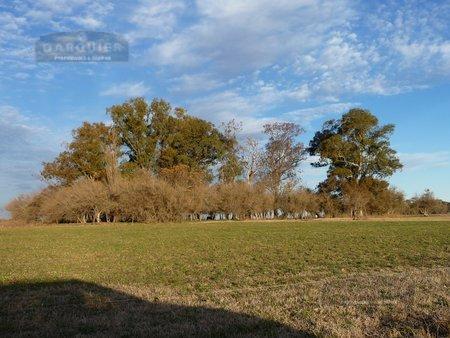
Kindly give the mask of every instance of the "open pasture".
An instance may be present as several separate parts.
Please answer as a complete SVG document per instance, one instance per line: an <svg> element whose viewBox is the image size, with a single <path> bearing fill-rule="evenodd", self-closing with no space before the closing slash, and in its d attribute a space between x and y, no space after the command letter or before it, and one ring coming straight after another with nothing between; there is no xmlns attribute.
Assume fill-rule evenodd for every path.
<svg viewBox="0 0 450 338"><path fill-rule="evenodd" d="M449 268L450 220L391 221L227 222L155 224L66 225L0 228L0 335L46 335L57 333L65 335L85 334L106 335L176 335L185 334L222 335L336 335L415 335L446 336L449 331Z"/></svg>

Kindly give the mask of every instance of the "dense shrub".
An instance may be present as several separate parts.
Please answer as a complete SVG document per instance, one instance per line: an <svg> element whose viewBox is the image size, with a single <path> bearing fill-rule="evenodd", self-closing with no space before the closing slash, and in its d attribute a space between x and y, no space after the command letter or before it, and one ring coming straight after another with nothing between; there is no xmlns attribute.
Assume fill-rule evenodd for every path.
<svg viewBox="0 0 450 338"><path fill-rule="evenodd" d="M46 188L37 193L30 195L22 195L14 199L6 206L6 210L10 212L11 216L13 219L27 222L44 221L43 209L42 208L45 201L49 196L53 196L56 189L52 188Z"/></svg>
<svg viewBox="0 0 450 338"><path fill-rule="evenodd" d="M282 194L279 199L279 207L286 213L291 217L296 218L302 218L309 217L313 215L318 212L320 207L317 195L313 193L306 189L296 189L287 191Z"/></svg>
<svg viewBox="0 0 450 338"><path fill-rule="evenodd" d="M397 215L405 213L407 210L407 206L405 200L404 194L400 191L394 188L386 188L371 194L368 204L368 214L387 215Z"/></svg>
<svg viewBox="0 0 450 338"><path fill-rule="evenodd" d="M430 214L443 214L448 213L448 204L445 202L435 198L434 193L427 189L424 193L409 200L408 201L409 213L414 214L420 214L426 216Z"/></svg>
<svg viewBox="0 0 450 338"><path fill-rule="evenodd" d="M179 209L184 219L199 219L201 214L206 213L213 209L214 209L214 193L207 183L207 178L204 172L193 170L186 165L178 165L172 168L165 168L160 171L159 178L171 185L176 193Z"/></svg>
<svg viewBox="0 0 450 338"><path fill-rule="evenodd" d="M215 188L216 192L215 197L215 211L221 212L234 216L232 217L238 219L251 218L263 218L263 214L273 209L273 196L264 190L262 186L256 185L251 185L246 182L232 182L218 185Z"/></svg>
<svg viewBox="0 0 450 338"><path fill-rule="evenodd" d="M18 220L22 220L27 221L30 217L29 208L28 208L32 201L34 197L33 195L20 195L9 202L5 207L5 208L10 214L13 219Z"/></svg>
<svg viewBox="0 0 450 338"><path fill-rule="evenodd" d="M113 219L122 221L137 222L166 221L177 220L181 218L181 210L175 189L165 181L156 178L146 171L143 170L128 178L120 180L115 192L116 196L115 201L114 215Z"/></svg>
<svg viewBox="0 0 450 338"><path fill-rule="evenodd" d="M105 185L101 182L86 178L78 180L71 185L66 187L61 187L54 189L52 193L47 195L44 199L41 208L42 220L46 222L78 222L82 223L91 222L100 222L105 215L109 210L110 203Z"/></svg>
<svg viewBox="0 0 450 338"><path fill-rule="evenodd" d="M355 217L365 214L429 214L446 213L448 209L447 204L435 198L430 190L406 202L402 193L379 182L364 186L346 186L342 195L333 195L323 192L316 193L307 189L299 188L288 188L280 193L275 206L274 196L261 184L252 184L240 181L214 184L208 183L203 174L189 170L188 166L178 166L161 172L158 177L145 170L138 171L131 175L112 175L104 182L88 178L78 179L69 186L49 187L33 195L23 195L11 201L6 207L13 219L28 222L45 222L49 223L68 222L84 223L89 222L162 222L184 220L225 219L270 219L276 217L292 218L331 217L351 214Z"/></svg>

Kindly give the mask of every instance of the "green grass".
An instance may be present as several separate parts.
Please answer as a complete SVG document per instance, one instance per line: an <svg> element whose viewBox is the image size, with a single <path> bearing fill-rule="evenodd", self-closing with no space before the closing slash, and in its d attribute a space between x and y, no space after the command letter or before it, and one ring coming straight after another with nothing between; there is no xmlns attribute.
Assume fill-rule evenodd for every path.
<svg viewBox="0 0 450 338"><path fill-rule="evenodd" d="M136 224L104 225L68 225L33 227L0 228L0 283L23 281L48 281L72 278L105 284L148 285L168 285L184 290L240 286L248 286L292 280L298 274L312 272L335 273L410 266L419 267L446 266L449 260L450 222L291 222L251 223L247 222L171 224L152 225Z"/></svg>
<svg viewBox="0 0 450 338"><path fill-rule="evenodd" d="M449 296L446 291L449 284L449 267L450 221L422 221L399 221L223 222L204 223L68 225L0 228L0 335L51 335L58 331L61 335L89 334L154 335L187 335L202 332L206 335L272 335L311 334L341 336L378 335L448 335ZM54 305L65 311L52 311Z"/></svg>

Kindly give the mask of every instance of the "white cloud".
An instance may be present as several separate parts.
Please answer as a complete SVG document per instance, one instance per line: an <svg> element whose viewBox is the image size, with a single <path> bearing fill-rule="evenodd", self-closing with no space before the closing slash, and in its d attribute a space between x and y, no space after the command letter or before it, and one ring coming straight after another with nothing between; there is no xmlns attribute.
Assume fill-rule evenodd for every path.
<svg viewBox="0 0 450 338"><path fill-rule="evenodd" d="M299 124L303 127L309 128L312 121L328 116L341 114L351 108L360 105L356 103L346 102L334 103L293 110L284 112L278 105L291 98L292 91L288 90L280 90L263 84L255 93L248 95L244 95L232 90L227 90L209 95L197 99L189 100L188 105L190 113L218 124L234 119L243 123L243 132L254 134L261 133L265 123L276 121L292 121ZM277 110L276 116L272 116L273 109Z"/></svg>
<svg viewBox="0 0 450 338"><path fill-rule="evenodd" d="M51 12L44 10L31 9L24 13L26 14L23 16L29 19L34 22L44 22L50 20L52 15L51 16Z"/></svg>
<svg viewBox="0 0 450 338"><path fill-rule="evenodd" d="M118 12L110 1L64 0L29 0L5 7L12 10L0 14L0 40L2 56L32 62L33 51L30 33L37 25L58 30L87 29L123 30L133 46L132 50L137 60L166 67L164 76L173 78L172 90L178 93L191 93L214 89L241 74L250 84L252 71L266 71L267 75L278 76L276 87L270 83L260 90L265 92L263 99L277 100L276 96L305 102L311 99L340 101L344 94L362 94L389 95L428 86L430 82L447 79L450 74L450 45L447 18L450 14L450 4L429 2L412 2L374 5L372 11L365 13L364 4L349 0L326 1L322 0L283 0L274 2L269 0L227 1L202 0L184 1L142 0L136 3L116 4L117 8L126 9ZM204 74L208 74L204 88L200 82Z"/></svg>
<svg viewBox="0 0 450 338"><path fill-rule="evenodd" d="M367 21L374 31L374 37L378 44L378 48L387 52L386 56L397 69L391 68L394 76L400 75L410 81L419 82L428 81L434 77L447 78L450 74L450 47L448 19L450 15L450 2L429 2L410 1L404 3L395 10L389 10L384 6L380 6L377 12L370 16Z"/></svg>
<svg viewBox="0 0 450 338"><path fill-rule="evenodd" d="M88 0L37 0L33 3L38 7L54 13L71 13L75 8L85 4L88 3Z"/></svg>
<svg viewBox="0 0 450 338"><path fill-rule="evenodd" d="M234 91L229 90L217 93L197 99L190 100L188 103L189 112L204 119L211 121L217 125L229 121L233 119L242 123L243 134L248 135L258 135L263 129L263 124L278 120L278 118L261 115L265 112L262 103L255 102L253 97L245 97Z"/></svg>
<svg viewBox="0 0 450 338"><path fill-rule="evenodd" d="M435 152L429 152L407 153L398 153L400 159L404 166L404 170L420 170L433 168L440 167L450 167L450 151L437 151Z"/></svg>
<svg viewBox="0 0 450 338"><path fill-rule="evenodd" d="M141 0L128 19L136 28L127 33L127 36L132 42L141 39L159 39L167 36L172 33L177 24L178 17L186 7L184 1L146 0Z"/></svg>
<svg viewBox="0 0 450 338"><path fill-rule="evenodd" d="M304 126L308 127L312 121L325 117L329 115L339 115L344 113L351 108L359 105L356 103L334 103L330 104L312 107L299 109L287 112L283 114L283 117L290 120L294 120L298 123Z"/></svg>
<svg viewBox="0 0 450 338"><path fill-rule="evenodd" d="M188 106L191 107L191 112L204 118L210 119L214 119L231 116L244 115L248 115L255 112L255 108L248 99L240 95L234 91L224 91L219 93L214 94L204 97L198 99L190 100Z"/></svg>
<svg viewBox="0 0 450 338"><path fill-rule="evenodd" d="M79 25L85 28L91 29L95 29L103 26L103 22L98 19L91 16L81 16L73 18L73 21Z"/></svg>
<svg viewBox="0 0 450 338"><path fill-rule="evenodd" d="M374 46L362 44L354 33L334 33L322 46L315 49L307 54L300 55L294 65L295 72L301 77L310 79L310 87L312 92L319 96L323 97L340 95L348 93L356 94L361 93L379 94L384 95L397 93L399 90L396 86L389 82L383 74L375 71L376 67L383 61L378 51Z"/></svg>
<svg viewBox="0 0 450 338"><path fill-rule="evenodd" d="M393 4L389 6L379 4L375 6L374 14L363 14L364 6L353 1L339 1L327 2L318 0L280 1L214 1L206 0L196 2L198 19L188 26L180 27L164 40L151 46L147 56L151 63L169 67L178 72L191 71L201 67L226 79L232 78L237 74L245 74L277 65L283 69L283 76L299 86L307 84L296 98L306 100L313 97L325 100L332 98L338 101L343 94L359 94L392 95L398 93L427 87L430 77L445 78L450 74L450 48L447 19L450 14L450 5L417 2Z"/></svg>
<svg viewBox="0 0 450 338"><path fill-rule="evenodd" d="M190 66L196 66L207 61L213 62L217 68L229 71L251 70L270 65L277 61L281 57L285 57L288 62L293 56L320 44L327 31L332 28L338 28L343 25L352 13L348 1L341 0L330 2L325 2L317 0L284 0L275 2L266 0L255 0L253 1L197 1L198 12L200 19L192 25L175 34L169 39L151 48L152 61L165 65Z"/></svg>
<svg viewBox="0 0 450 338"><path fill-rule="evenodd" d="M207 73L195 73L193 74L185 74L172 80L173 84L171 87L172 91L186 94L196 92L200 92L204 93L220 87L224 83L222 83L212 75Z"/></svg>
<svg viewBox="0 0 450 338"><path fill-rule="evenodd" d="M42 186L42 184L38 177L42 161L50 160L55 154L51 149L52 137L51 133L34 119L25 115L20 113L18 109L9 105L0 105L0 138L2 141L0 144L0 158L5 159L0 162L0 190L2 193L0 196L0 214L3 213L1 209L6 202L21 192L34 190Z"/></svg>
<svg viewBox="0 0 450 338"><path fill-rule="evenodd" d="M142 82L127 82L119 84L112 85L111 87L104 90L99 94L102 96L129 97L145 96L149 91L151 89Z"/></svg>

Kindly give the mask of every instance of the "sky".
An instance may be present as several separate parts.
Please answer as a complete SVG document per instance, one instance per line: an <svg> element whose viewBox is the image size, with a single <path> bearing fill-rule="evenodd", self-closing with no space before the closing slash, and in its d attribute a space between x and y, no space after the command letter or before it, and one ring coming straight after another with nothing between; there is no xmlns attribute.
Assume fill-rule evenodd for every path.
<svg viewBox="0 0 450 338"><path fill-rule="evenodd" d="M338 117L352 107L362 107L370 110L383 123L394 123L396 128L391 140L392 147L397 150L404 167L389 180L409 198L429 187L439 198L450 200L450 18L450 0L438 1L270 0L172 0L110 1L70 0L0 0L0 209L15 195L35 191L44 185L39 176L42 162L52 160L71 138L71 130L85 121L109 121L105 108L136 96L165 98L174 106L183 106L193 115L212 121L217 125L232 119L243 122L241 136L260 136L263 124L272 121L290 121L300 124L306 131L299 139L306 145L325 120ZM39 37L52 33L86 31L115 33L129 42L129 58L127 62L35 62L34 47ZM312 188L324 178L325 170L310 167L311 158L303 163L300 177L304 185Z"/></svg>

